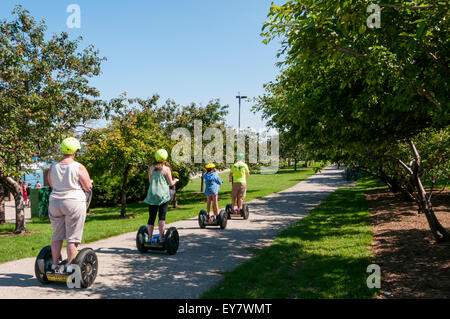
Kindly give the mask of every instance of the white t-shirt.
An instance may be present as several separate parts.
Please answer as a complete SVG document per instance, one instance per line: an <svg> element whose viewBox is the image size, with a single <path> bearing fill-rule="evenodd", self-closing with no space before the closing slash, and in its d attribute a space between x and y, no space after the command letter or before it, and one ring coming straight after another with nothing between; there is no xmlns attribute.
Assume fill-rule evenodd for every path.
<svg viewBox="0 0 450 319"><path fill-rule="evenodd" d="M79 178L79 168L81 164L74 161L74 162L66 164L57 163L52 165L49 172L52 185L52 191L50 197L52 199L63 200L67 199L86 202L86 195L80 183Z"/></svg>

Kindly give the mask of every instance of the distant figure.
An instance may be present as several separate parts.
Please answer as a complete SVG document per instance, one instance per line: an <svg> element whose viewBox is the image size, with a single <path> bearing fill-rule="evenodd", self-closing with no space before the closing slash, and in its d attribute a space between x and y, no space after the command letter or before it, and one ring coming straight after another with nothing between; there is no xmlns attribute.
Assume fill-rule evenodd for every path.
<svg viewBox="0 0 450 319"><path fill-rule="evenodd" d="M31 187L32 189L31 183L28 183L28 186L26 187L26 191L28 199L26 205L29 207L31 207L30 197L31 193Z"/></svg>
<svg viewBox="0 0 450 319"><path fill-rule="evenodd" d="M25 181L22 181L22 192L24 201L24 205L27 206L28 198L26 189L26 185Z"/></svg>
<svg viewBox="0 0 450 319"><path fill-rule="evenodd" d="M35 186L35 188L41 188L41 185L38 181Z"/></svg>

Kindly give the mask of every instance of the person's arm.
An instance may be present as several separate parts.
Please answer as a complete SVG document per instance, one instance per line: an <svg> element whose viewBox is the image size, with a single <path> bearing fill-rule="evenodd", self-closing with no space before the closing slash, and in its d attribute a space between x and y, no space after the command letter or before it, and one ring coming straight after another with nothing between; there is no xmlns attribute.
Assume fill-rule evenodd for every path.
<svg viewBox="0 0 450 319"><path fill-rule="evenodd" d="M79 169L79 180L82 187L84 191L91 191L92 189L92 182L90 178L89 174L87 170L84 166L80 164Z"/></svg>
<svg viewBox="0 0 450 319"><path fill-rule="evenodd" d="M249 171L248 166L246 166L246 177L247 179L250 175L250 172Z"/></svg>
<svg viewBox="0 0 450 319"><path fill-rule="evenodd" d="M229 178L229 182L232 183L233 181L233 175L230 170Z"/></svg>
<svg viewBox="0 0 450 319"><path fill-rule="evenodd" d="M164 174L166 178L169 185L170 186L172 187L173 186L178 182L178 179L175 178L174 180L172 177L172 173L170 169L171 168L165 167L164 168L166 171L166 173Z"/></svg>
<svg viewBox="0 0 450 319"><path fill-rule="evenodd" d="M218 174L216 172L216 182L220 185L222 185L222 182Z"/></svg>
<svg viewBox="0 0 450 319"><path fill-rule="evenodd" d="M151 178L153 170L153 166L152 165L149 169L148 174L149 180L149 184L151 182Z"/></svg>
<svg viewBox="0 0 450 319"><path fill-rule="evenodd" d="M50 168L47 174L47 179L50 187L53 188L51 178L51 174L52 166L50 166ZM30 187L31 189L31 186Z"/></svg>

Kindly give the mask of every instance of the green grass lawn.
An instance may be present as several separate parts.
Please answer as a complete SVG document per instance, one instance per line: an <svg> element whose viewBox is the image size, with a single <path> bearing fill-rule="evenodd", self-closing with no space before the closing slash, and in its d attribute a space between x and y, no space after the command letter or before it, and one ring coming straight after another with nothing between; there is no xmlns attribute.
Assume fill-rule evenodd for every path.
<svg viewBox="0 0 450 319"><path fill-rule="evenodd" d="M137 216L133 219L116 219L120 214L120 207L96 208L91 211L96 213L87 216L82 243L87 243L128 232L137 231L139 226L147 224L148 214L148 206L144 204L127 204L127 214ZM0 263L27 257L35 257L41 248L50 244L52 231L51 226L48 219L34 219L32 223L27 223L27 231L32 233L21 235L4 236L5 233L14 231L14 224L0 225ZM304 179L314 174L314 169L324 165L318 163L310 168L298 168L297 173L290 169L282 169L275 175L266 175L254 174L249 177L246 201L265 196L289 188ZM200 191L200 178L191 181L178 196L179 208L168 212L167 217L168 223L197 216L199 211L205 207L206 203L205 197ZM219 204L222 209L230 201L231 185L228 181L228 173L224 173L220 175L223 182L219 195Z"/></svg>
<svg viewBox="0 0 450 319"><path fill-rule="evenodd" d="M202 295L201 298L337 298L370 298L377 294L379 290L367 288L366 281L369 274L366 270L371 261L370 247L372 239L372 228L369 220L370 214L365 203L365 191L380 185L370 178L363 178L358 181L356 188L341 188L331 195L304 218L282 232L269 247L257 251L255 257L229 272L225 273L224 279L210 290Z"/></svg>

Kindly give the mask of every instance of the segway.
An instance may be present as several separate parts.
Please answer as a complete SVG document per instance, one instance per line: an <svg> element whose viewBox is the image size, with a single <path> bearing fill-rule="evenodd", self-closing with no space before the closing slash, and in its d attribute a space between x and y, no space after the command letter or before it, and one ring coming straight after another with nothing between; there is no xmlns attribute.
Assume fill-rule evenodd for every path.
<svg viewBox="0 0 450 319"><path fill-rule="evenodd" d="M66 268L67 260L61 261L61 257L56 271L51 271L52 257L51 246L45 246L40 252L37 257L35 264L35 273L37 280L43 284L48 284L51 282L67 282L71 280L70 278L73 273L67 273L65 269ZM80 278L80 285L82 288L86 288L92 285L95 281L98 270L98 260L94 251L90 248L85 248L79 251L72 263L79 266L81 271Z"/></svg>
<svg viewBox="0 0 450 319"><path fill-rule="evenodd" d="M220 226L221 229L225 229L227 225L227 214L225 210L221 210L217 216L210 219L207 212L205 210L201 210L198 216L198 221L200 228L204 229L207 226Z"/></svg>
<svg viewBox="0 0 450 319"><path fill-rule="evenodd" d="M49 245L41 249L35 261L35 273L37 280L43 284L48 284L52 282L67 282L73 280L72 276L76 271L69 273L66 270L67 260L62 260L60 255L58 266L54 271L51 270L52 260L52 255L51 246ZM85 248L79 251L72 262L72 265L77 265L80 270L79 279L81 288L86 288L92 285L96 278L98 270L98 258L92 248ZM92 191L86 192L87 209L89 207L92 196Z"/></svg>
<svg viewBox="0 0 450 319"><path fill-rule="evenodd" d="M231 204L227 204L226 207L227 216L230 220L232 216L233 217L241 217L245 220L247 220L249 216L249 208L247 204L243 204L241 210L237 211L234 211L232 208Z"/></svg>
<svg viewBox="0 0 450 319"><path fill-rule="evenodd" d="M169 255L173 255L177 252L179 245L179 235L176 227L171 227L166 230L164 237L165 239L163 243L160 242L160 235L158 234L154 235L153 238L149 239L148 229L145 225L140 227L137 233L136 238L136 244L137 248L141 253L145 253L149 250L160 251L166 251Z"/></svg>

